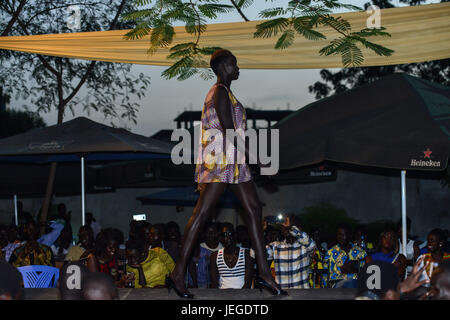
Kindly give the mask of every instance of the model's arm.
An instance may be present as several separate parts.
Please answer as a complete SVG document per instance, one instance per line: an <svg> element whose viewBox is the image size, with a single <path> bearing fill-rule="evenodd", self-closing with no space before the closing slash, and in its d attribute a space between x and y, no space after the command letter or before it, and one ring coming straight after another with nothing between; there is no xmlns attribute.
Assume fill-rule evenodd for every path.
<svg viewBox="0 0 450 320"><path fill-rule="evenodd" d="M233 119L233 116L231 112L231 103L229 97L228 91L222 86L218 85L215 90L214 101L215 109L219 119L221 125L224 130L230 129L235 130ZM252 160L250 163L259 163L256 155L251 155L245 143L240 136L236 136L238 141L236 146L240 152L245 154L246 159ZM228 140L230 144L235 145L233 137L226 136L226 131L221 134L225 135L225 139L229 139Z"/></svg>
<svg viewBox="0 0 450 320"><path fill-rule="evenodd" d="M211 288L218 288L219 277L217 265L216 261L217 257L217 251L216 251L212 253L210 257L210 273L211 285L210 283Z"/></svg>

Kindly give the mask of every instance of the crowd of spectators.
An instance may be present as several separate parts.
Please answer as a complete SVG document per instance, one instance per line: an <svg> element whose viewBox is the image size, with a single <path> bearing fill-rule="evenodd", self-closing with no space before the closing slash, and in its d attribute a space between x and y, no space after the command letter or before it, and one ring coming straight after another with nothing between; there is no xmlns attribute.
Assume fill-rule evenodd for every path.
<svg viewBox="0 0 450 320"><path fill-rule="evenodd" d="M32 265L44 265L59 268L59 285L61 299L119 299L118 288L165 288L167 276L174 270L183 237L178 224L174 221L164 224L136 220L130 221L127 240L122 231L115 228L101 228L91 213L84 226L80 228L74 242L69 213L61 203L55 217L45 225L40 225L28 214L24 214L21 205L19 225L0 226L0 299L21 299L23 284L20 267ZM357 299L450 299L450 256L447 230L435 229L429 232L426 243L421 244L410 238L410 223L407 229L406 255L402 254L401 225L383 230L376 241L370 242L363 225L352 230L347 224L339 224L336 229L335 240L330 242L322 240L320 227L312 228L309 235L298 216L292 215L281 218L269 216L264 219L264 232L266 244L267 262L277 283L284 289L337 288L356 288ZM209 222L204 228L192 255L186 274L186 283L189 288L218 288L223 289L264 288L264 283L258 276L255 255L246 227L241 225L236 227L230 223ZM80 276L78 284L69 276L75 273ZM41 226L46 231L41 234Z"/></svg>

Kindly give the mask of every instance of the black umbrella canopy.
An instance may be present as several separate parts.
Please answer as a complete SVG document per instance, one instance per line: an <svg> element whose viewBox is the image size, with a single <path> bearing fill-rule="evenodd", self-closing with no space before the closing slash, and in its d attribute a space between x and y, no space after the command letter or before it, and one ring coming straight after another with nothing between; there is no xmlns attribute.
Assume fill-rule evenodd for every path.
<svg viewBox="0 0 450 320"><path fill-rule="evenodd" d="M27 198L40 197L44 196L50 171L50 164L18 163L0 163L0 198L12 198L15 194L20 198ZM75 195L79 195L81 186L80 173L80 163L60 163L57 167L53 194L58 197ZM94 193L113 192L115 188L100 186L97 183L97 169L86 166L85 173L85 181L86 193Z"/></svg>
<svg viewBox="0 0 450 320"><path fill-rule="evenodd" d="M153 153L170 155L171 151L172 145L155 139L145 137L141 135L134 134L124 129L110 127L93 121L84 117L79 117L69 121L57 125L31 130L25 133L6 138L0 140L0 156L7 156L59 155L68 154L111 153Z"/></svg>
<svg viewBox="0 0 450 320"><path fill-rule="evenodd" d="M382 79L307 105L276 124L272 129L279 129L280 137L280 169L289 169L319 163L325 160L367 166L408 170L442 170L447 167L450 150L450 88L402 73L396 73Z"/></svg>

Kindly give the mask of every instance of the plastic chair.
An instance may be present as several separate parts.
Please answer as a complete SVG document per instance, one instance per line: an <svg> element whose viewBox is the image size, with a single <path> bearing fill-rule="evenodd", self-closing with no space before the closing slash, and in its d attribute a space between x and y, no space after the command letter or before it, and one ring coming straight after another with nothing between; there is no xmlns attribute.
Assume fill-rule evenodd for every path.
<svg viewBox="0 0 450 320"><path fill-rule="evenodd" d="M42 265L32 265L28 266L18 267L17 269L21 272L24 284L24 288L56 288L57 282L59 278L59 269L54 267Z"/></svg>

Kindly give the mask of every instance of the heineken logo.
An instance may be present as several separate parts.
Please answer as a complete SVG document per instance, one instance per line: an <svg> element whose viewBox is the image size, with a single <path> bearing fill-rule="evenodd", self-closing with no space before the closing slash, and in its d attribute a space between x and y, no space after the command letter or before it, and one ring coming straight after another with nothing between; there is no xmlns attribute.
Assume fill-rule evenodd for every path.
<svg viewBox="0 0 450 320"><path fill-rule="evenodd" d="M431 158L432 151L428 148L424 151L423 150L424 157L423 155L423 160L411 159L410 167L441 167L441 162L439 161L433 161Z"/></svg>

